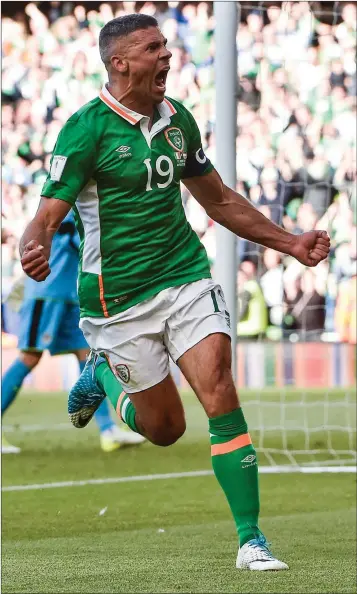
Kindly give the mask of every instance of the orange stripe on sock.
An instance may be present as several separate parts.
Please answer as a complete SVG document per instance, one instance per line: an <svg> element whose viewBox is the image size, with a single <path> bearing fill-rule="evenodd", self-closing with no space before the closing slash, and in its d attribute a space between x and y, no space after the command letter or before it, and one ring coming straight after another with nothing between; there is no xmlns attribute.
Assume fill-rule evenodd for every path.
<svg viewBox="0 0 357 594"><path fill-rule="evenodd" d="M118 399L117 405L116 407L116 411L120 419L123 420L121 416L120 410L122 402L126 394L123 390Z"/></svg>
<svg viewBox="0 0 357 594"><path fill-rule="evenodd" d="M225 443L219 444L215 444L211 446L211 456L226 454L234 451L248 445L252 445L252 441L249 433L245 433L247 434L240 435L233 439Z"/></svg>
<svg viewBox="0 0 357 594"><path fill-rule="evenodd" d="M100 301L102 306L103 312L105 317L109 317L105 300L104 295L104 288L102 275L99 275L98 277L99 283Z"/></svg>

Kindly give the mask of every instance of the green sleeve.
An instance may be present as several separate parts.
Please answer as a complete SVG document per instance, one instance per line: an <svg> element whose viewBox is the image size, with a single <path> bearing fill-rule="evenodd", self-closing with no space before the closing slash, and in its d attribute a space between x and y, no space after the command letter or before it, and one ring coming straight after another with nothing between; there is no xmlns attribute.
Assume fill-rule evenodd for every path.
<svg viewBox="0 0 357 594"><path fill-rule="evenodd" d="M95 169L95 160L96 152L94 139L90 136L90 132L76 120L68 120L59 135L52 156L50 170L42 190L41 195L47 197L51 197L63 200L74 206L78 195L92 177Z"/></svg>

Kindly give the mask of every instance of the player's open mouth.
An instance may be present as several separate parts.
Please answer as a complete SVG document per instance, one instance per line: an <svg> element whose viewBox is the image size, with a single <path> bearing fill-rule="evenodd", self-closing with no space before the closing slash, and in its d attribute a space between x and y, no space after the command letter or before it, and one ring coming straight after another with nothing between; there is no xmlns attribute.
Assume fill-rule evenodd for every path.
<svg viewBox="0 0 357 594"><path fill-rule="evenodd" d="M169 67L165 67L157 73L154 79L155 86L156 86L159 91L165 92L166 88L166 81L169 69Z"/></svg>

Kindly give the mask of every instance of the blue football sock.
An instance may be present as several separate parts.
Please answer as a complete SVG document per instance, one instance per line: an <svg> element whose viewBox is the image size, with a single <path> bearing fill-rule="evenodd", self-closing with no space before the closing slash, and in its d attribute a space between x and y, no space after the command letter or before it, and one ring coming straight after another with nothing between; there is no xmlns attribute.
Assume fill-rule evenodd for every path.
<svg viewBox="0 0 357 594"><path fill-rule="evenodd" d="M115 424L111 418L110 411L107 399L105 398L94 414L94 418L97 424L99 431L102 432L114 426ZM80 371L82 372L84 368L86 361L79 361Z"/></svg>
<svg viewBox="0 0 357 594"><path fill-rule="evenodd" d="M80 373L82 373L84 369L86 364L86 360L82 361L79 361Z"/></svg>
<svg viewBox="0 0 357 594"><path fill-rule="evenodd" d="M111 417L107 398L105 398L100 405L97 410L94 414L94 418L96 422L100 432L102 432L109 429L115 425Z"/></svg>
<svg viewBox="0 0 357 594"><path fill-rule="evenodd" d="M12 365L8 369L4 375L2 379L2 387L1 410L2 415L12 403L21 387L23 382L27 375L31 372L31 368L24 364L20 359L16 359Z"/></svg>

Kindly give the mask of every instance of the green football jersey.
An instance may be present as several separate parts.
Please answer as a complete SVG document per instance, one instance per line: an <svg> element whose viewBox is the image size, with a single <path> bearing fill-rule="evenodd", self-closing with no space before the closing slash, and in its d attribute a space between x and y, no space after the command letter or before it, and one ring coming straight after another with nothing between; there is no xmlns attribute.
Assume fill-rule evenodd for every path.
<svg viewBox="0 0 357 594"><path fill-rule="evenodd" d="M82 317L109 317L121 312L167 288L210 277L210 268L205 250L186 218L181 198L180 179L209 173L214 168L203 153L199 130L193 117L180 103L166 99L157 107L153 124L149 131L149 118L130 110L118 102L104 86L99 96L84 106L70 118L60 132L52 157L50 171L42 191L43 196L64 200L73 206L81 241L78 291Z"/></svg>

